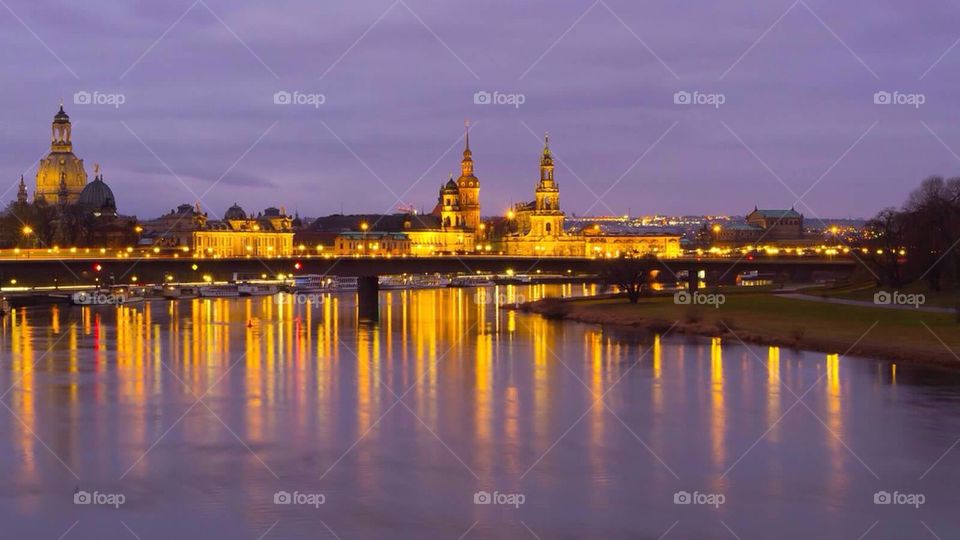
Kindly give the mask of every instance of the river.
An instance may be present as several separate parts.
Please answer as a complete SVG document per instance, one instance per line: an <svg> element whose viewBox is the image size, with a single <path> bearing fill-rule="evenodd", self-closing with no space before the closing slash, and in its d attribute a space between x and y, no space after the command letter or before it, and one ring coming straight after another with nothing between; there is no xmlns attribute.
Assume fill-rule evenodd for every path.
<svg viewBox="0 0 960 540"><path fill-rule="evenodd" d="M0 538L761 538L947 538L960 532L960 515L955 511L960 475L958 376L948 373L863 359L740 344L736 341L615 331L499 309L498 304L551 295L593 294L593 285L500 286L478 297L474 289L453 289L382 292L380 322L359 321L354 294L328 294L307 305L290 296L146 303L135 307L53 307L19 310L3 319L0 331Z"/></svg>

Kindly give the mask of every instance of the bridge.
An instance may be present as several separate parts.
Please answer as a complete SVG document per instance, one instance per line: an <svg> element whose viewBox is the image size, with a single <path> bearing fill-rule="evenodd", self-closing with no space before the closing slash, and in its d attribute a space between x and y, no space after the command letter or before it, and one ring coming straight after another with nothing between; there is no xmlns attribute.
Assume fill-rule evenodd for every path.
<svg viewBox="0 0 960 540"><path fill-rule="evenodd" d="M315 274L360 277L394 274L433 273L536 273L579 275L598 274L614 260L608 259L561 257L531 257L488 255L464 255L459 256L407 257L328 257L314 256L271 258L227 258L163 257L141 258L104 257L20 258L0 259L0 287L12 287L86 285L135 282L142 283L225 281L233 278L234 273L273 279L281 275ZM666 259L638 259L652 270L658 270L661 280L676 281L682 273L692 280L702 272L704 276L698 279L710 285L734 283L738 274L746 272L758 272L763 275L778 275L797 282L810 281L815 274L849 275L857 265L854 259L841 256L828 258L770 256L735 258L713 257L686 257Z"/></svg>

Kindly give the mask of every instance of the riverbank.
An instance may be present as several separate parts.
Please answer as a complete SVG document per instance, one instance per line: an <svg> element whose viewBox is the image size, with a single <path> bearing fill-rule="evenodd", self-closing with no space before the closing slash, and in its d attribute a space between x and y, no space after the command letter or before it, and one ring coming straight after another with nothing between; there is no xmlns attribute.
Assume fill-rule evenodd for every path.
<svg viewBox="0 0 960 540"><path fill-rule="evenodd" d="M960 369L960 325L953 314L875 308L862 306L827 304L781 297L767 293L738 292L725 295L725 301L720 307L677 305L671 295L643 298L635 305L620 297L573 299L547 299L520 305L516 309L540 314L550 318L663 332L698 335L752 343L875 358L898 362L934 365Z"/></svg>

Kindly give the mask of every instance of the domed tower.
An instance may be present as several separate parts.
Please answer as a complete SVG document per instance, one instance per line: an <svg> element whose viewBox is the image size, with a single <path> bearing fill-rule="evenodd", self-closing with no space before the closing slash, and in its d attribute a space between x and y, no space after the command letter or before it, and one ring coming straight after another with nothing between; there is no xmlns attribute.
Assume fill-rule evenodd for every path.
<svg viewBox="0 0 960 540"><path fill-rule="evenodd" d="M78 204L83 207L86 211L90 212L97 216L104 215L116 216L116 203L113 192L108 185L104 182L98 166L95 165L95 177L94 181L86 185L81 192L78 199Z"/></svg>
<svg viewBox="0 0 960 540"><path fill-rule="evenodd" d="M223 215L223 219L228 221L233 220L246 220L247 216L246 212L235 202Z"/></svg>
<svg viewBox="0 0 960 540"><path fill-rule="evenodd" d="M559 205L559 187L554 178L554 166L552 157L549 147L549 135L547 134L544 141L544 147L540 163L540 179L535 192L535 209L531 219L532 234L543 236L559 236L563 234L563 227L564 217Z"/></svg>
<svg viewBox="0 0 960 540"><path fill-rule="evenodd" d="M474 175L474 165L469 144L469 121L465 123L466 132L465 147L461 164L461 175L457 181L459 192L459 204L465 227L479 235L481 218L479 193L480 189L479 179Z"/></svg>
<svg viewBox="0 0 960 540"><path fill-rule="evenodd" d="M460 190L458 186L454 181L451 174L447 183L441 187L439 201L441 222L444 229L459 227L463 226L463 218L460 203Z"/></svg>
<svg viewBox="0 0 960 540"><path fill-rule="evenodd" d="M50 204L75 204L78 200L80 194L87 182L87 178L82 159L77 158L72 151L72 127L69 116L65 113L62 103L52 123L51 140L51 152L39 162L36 178L35 200L43 200ZM66 201L60 201L60 191L61 178L66 187Z"/></svg>

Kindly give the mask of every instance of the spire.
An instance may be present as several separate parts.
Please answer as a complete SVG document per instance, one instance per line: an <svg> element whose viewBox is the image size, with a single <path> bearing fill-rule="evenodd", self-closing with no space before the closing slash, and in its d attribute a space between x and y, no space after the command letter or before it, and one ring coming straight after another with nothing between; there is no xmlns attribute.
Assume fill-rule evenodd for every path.
<svg viewBox="0 0 960 540"><path fill-rule="evenodd" d="M469 120L465 120L465 147L463 153L463 158L461 162L461 178L473 176L473 167L472 152L470 148L469 134L470 128L470 124Z"/></svg>
<svg viewBox="0 0 960 540"><path fill-rule="evenodd" d="M25 184L23 175L21 175L18 190L17 201L21 204L25 204L28 198L27 189Z"/></svg>

